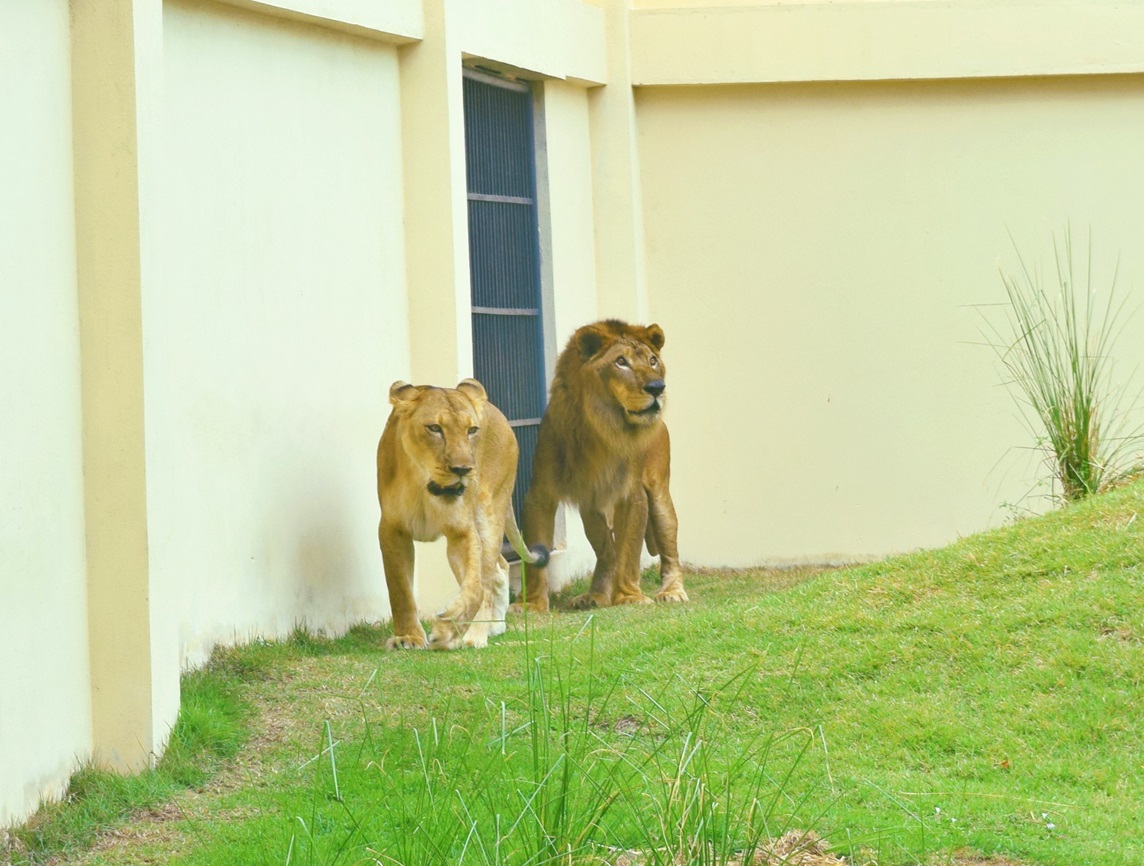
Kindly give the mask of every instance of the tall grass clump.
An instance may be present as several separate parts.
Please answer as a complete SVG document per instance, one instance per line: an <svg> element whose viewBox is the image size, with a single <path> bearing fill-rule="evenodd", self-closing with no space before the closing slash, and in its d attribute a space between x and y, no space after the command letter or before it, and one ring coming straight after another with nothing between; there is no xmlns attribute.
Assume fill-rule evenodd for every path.
<svg viewBox="0 0 1144 866"><path fill-rule="evenodd" d="M604 866L621 862L634 866L692 866L752 862L768 841L789 829L789 814L807 803L791 780L813 737L760 732L728 758L708 745L728 736L727 715L735 710L747 672L703 692L683 686L683 696L639 690L635 697L615 678L598 675L592 620L561 654L555 635L548 641L524 640L526 690L521 697L502 702L487 700L485 717L435 718L378 748L369 734L359 755L336 769L319 768L312 814L297 818L284 861L289 864L377 863L386 866L557 866ZM313 829L324 824L341 828L324 838ZM380 788L386 796L358 797Z"/></svg>
<svg viewBox="0 0 1144 866"><path fill-rule="evenodd" d="M995 328L996 341L990 341L1016 390L1018 403L1026 410L1026 422L1045 453L1061 497L1069 503L1106 489L1133 471L1142 439L1138 428L1126 433L1128 412L1137 407L1125 406L1126 387L1114 381L1112 347L1126 323L1125 300L1117 294L1118 263L1106 290L1094 285L1091 231L1083 269L1080 273L1070 229L1066 228L1061 239L1053 238L1053 276L1046 278L1039 265L1030 266L1017 250L1020 267L1017 273L1000 272L1008 301L1005 329Z"/></svg>

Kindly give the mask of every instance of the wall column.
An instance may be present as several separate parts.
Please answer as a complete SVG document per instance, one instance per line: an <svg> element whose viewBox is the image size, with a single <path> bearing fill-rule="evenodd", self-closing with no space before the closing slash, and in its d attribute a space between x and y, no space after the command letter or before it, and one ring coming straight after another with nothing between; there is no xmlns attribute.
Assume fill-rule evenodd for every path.
<svg viewBox="0 0 1144 866"><path fill-rule="evenodd" d="M472 346L468 265L467 208L461 53L449 43L447 20L449 0L423 0L424 38L418 43L400 49L401 103L407 286L409 302L412 377L415 383L451 386L472 372Z"/></svg>
<svg viewBox="0 0 1144 866"><path fill-rule="evenodd" d="M125 773L145 767L162 748L167 720L155 719L147 535L143 395L142 287L153 271L144 203L157 181L156 148L161 94L162 0L72 0L72 67L77 267L83 422L89 646L91 661L93 749L96 761Z"/></svg>
<svg viewBox="0 0 1144 866"><path fill-rule="evenodd" d="M626 0L605 0L605 34L608 77L606 86L589 90L589 113L593 167L593 190L596 222L597 306L602 316L623 318L633 322L645 322L649 315L644 256L644 240L634 99L630 70L629 32L629 13Z"/></svg>

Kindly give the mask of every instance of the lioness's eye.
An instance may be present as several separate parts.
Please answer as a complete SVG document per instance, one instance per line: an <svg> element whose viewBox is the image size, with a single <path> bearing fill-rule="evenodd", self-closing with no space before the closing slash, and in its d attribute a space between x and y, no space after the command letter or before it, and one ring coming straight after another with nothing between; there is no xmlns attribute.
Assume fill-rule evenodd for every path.
<svg viewBox="0 0 1144 866"><path fill-rule="evenodd" d="M427 425L427 429L432 433L437 434L441 434L442 430L441 426L437 424L431 424Z"/></svg>
<svg viewBox="0 0 1144 866"><path fill-rule="evenodd" d="M475 426L468 428L468 435L472 436L477 434L479 428Z"/></svg>
<svg viewBox="0 0 1144 866"><path fill-rule="evenodd" d="M618 367L627 368L630 366L628 361L625 356L621 356L616 359L615 363Z"/></svg>
<svg viewBox="0 0 1144 866"><path fill-rule="evenodd" d="M657 356L653 355L650 358L650 365L653 367L659 367L659 360Z"/></svg>

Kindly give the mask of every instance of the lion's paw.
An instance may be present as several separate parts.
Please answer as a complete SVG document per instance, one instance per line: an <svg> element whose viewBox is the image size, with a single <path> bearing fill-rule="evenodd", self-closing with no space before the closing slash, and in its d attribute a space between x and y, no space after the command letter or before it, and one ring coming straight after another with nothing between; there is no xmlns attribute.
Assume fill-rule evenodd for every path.
<svg viewBox="0 0 1144 866"><path fill-rule="evenodd" d="M682 586L671 586L658 591L655 596L655 601L662 603L684 603L689 602L689 598L686 592Z"/></svg>
<svg viewBox="0 0 1144 866"><path fill-rule="evenodd" d="M517 614L527 612L533 614L539 614L548 613L550 609L547 597L541 602L537 601L527 603L515 602L508 606L508 612Z"/></svg>
<svg viewBox="0 0 1144 866"><path fill-rule="evenodd" d="M617 594L613 602L615 605L634 604L652 604L654 600L640 592L631 594Z"/></svg>
<svg viewBox="0 0 1144 866"><path fill-rule="evenodd" d="M423 634L401 635L395 635L389 638L386 643L387 650L406 649L426 649L428 644L425 635Z"/></svg>
<svg viewBox="0 0 1144 866"><path fill-rule="evenodd" d="M569 605L572 609L583 610L609 606L613 603L609 598L599 593L588 592L575 597L570 601Z"/></svg>

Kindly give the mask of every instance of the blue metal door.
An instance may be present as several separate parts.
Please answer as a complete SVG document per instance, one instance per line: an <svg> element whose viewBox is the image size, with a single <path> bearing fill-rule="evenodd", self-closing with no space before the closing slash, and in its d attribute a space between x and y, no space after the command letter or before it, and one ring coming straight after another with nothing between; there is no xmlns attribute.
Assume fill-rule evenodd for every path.
<svg viewBox="0 0 1144 866"><path fill-rule="evenodd" d="M546 397L543 354L538 225L531 93L527 85L465 73L464 88L470 272L475 377L484 385L493 403L507 415L521 447L513 503L519 518L531 474L531 465Z"/></svg>

